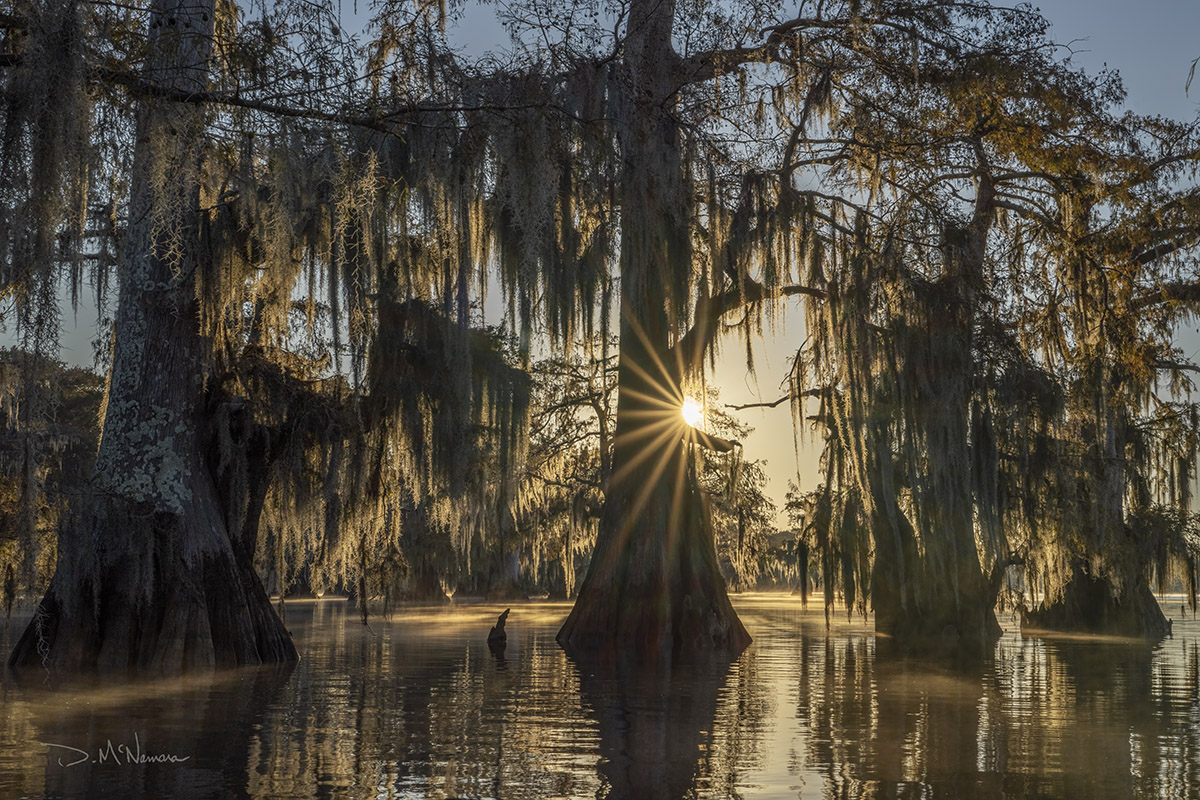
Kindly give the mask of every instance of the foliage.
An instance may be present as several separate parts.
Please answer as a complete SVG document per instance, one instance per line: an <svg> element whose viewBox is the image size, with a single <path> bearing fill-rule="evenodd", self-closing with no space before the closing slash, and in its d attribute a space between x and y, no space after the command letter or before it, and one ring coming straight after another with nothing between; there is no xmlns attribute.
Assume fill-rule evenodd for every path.
<svg viewBox="0 0 1200 800"><path fill-rule="evenodd" d="M529 450L521 495L521 527L531 533L532 568L536 571L543 561L557 560L562 573L561 591L566 598L574 595L579 566L586 564L595 540L611 459L611 446L616 409L616 352L593 341L588 346L540 360L532 366L534 404L531 414Z"/></svg>
<svg viewBox="0 0 1200 800"><path fill-rule="evenodd" d="M697 459L696 478L707 494L718 556L727 581L738 590L754 589L769 570L769 537L774 531L776 510L772 501L764 494L767 479L764 460L746 459L740 443L725 454L697 445L692 456ZM708 434L736 442L744 440L754 429L737 419L719 403L719 391L710 387L705 394L703 430Z"/></svg>
<svg viewBox="0 0 1200 800"><path fill-rule="evenodd" d="M826 433L824 488L810 503L810 519L833 538L824 557L842 560L841 584L847 600L888 589L874 604L930 622L949 608L975 618L974 603L989 609L1006 566L1022 562L1051 601L1070 579L1081 555L1118 586L1146 579L1152 565L1132 551L1160 551L1154 526L1136 532L1122 520L1122 497L1135 509L1139 477L1156 485L1191 468L1164 464L1188 453L1193 434L1177 425L1174 437L1131 437L1132 409L1156 403L1155 367L1169 366L1169 322L1132 313L1124 298L1144 298L1163 277L1160 260L1195 244L1192 193L1176 183L1196 164L1196 132L1185 125L1112 113L1122 94L1116 75L1085 76L1057 59L1040 16L1019 10L980 13L979 24L955 47L916 47L912 70L887 69L834 81L830 102L844 109L819 140L797 135L802 163L829 165L821 179L822 193L841 196L845 223L830 225L829 247L811 268L812 284L827 291L825 300L809 299L810 343L797 355L792 386L798 424L805 396L817 396Z"/></svg>
<svg viewBox="0 0 1200 800"><path fill-rule="evenodd" d="M0 350L0 408L5 426L0 430L0 599L8 614L17 595L31 596L43 591L55 567L58 521L65 515L83 483L99 437L97 423L103 380L93 373L12 349ZM22 424L22 408L31 389L39 393L49 412L31 425ZM24 376L32 374L38 385L32 388Z"/></svg>

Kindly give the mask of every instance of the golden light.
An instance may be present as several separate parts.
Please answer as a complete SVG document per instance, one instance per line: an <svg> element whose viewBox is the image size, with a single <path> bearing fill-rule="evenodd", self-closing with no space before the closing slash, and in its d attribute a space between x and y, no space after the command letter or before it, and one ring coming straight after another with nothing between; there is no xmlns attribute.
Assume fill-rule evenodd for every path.
<svg viewBox="0 0 1200 800"><path fill-rule="evenodd" d="M694 399L686 396L681 409L683 420L690 426L694 428L698 428L702 427L703 421L703 410L700 404Z"/></svg>

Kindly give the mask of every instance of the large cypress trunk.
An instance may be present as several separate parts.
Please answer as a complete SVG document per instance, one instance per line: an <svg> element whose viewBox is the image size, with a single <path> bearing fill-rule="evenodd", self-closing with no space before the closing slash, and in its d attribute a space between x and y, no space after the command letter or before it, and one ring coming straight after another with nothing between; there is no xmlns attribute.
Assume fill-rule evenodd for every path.
<svg viewBox="0 0 1200 800"><path fill-rule="evenodd" d="M870 470L871 491L875 498L872 525L876 547L872 586L876 632L904 649L943 651L967 657L984 656L1001 632L994 610L998 583L984 574L975 533L976 486L971 449L982 445L972 441L970 426L975 366L974 339L978 290L983 284L984 253L992 215L992 187L982 180L973 223L964 228L948 225L945 234L946 273L935 283L918 290L925 325L906 354L906 384L913 386L910 422L925 457L924 474L912 475L916 530L899 508L885 431L881 428L872 436L874 465Z"/></svg>
<svg viewBox="0 0 1200 800"><path fill-rule="evenodd" d="M682 437L682 423L669 418L679 416L678 401L646 379L637 357L647 355L639 338L631 332L623 332L621 379L613 476L601 520L595 550L576 602L557 639L574 654L635 655L646 662L668 663L672 657L709 650L739 653L750 641L728 598L718 564L706 503L693 479L687 459L694 457Z"/></svg>
<svg viewBox="0 0 1200 800"><path fill-rule="evenodd" d="M1050 631L1121 636L1157 641L1169 634L1171 627L1150 587L1148 564L1123 564L1126 580L1119 586L1104 569L1095 572L1085 560L1074 563L1071 575L1061 593L1048 602L1045 598L1034 608L1022 615L1022 631ZM1125 521L1125 473L1122 459L1116 455L1124 451L1124 420L1120 414L1110 412L1096 416L1104 422L1102 445L1095 445L1090 463L1090 519L1083 513L1079 522L1085 529L1084 538L1095 551L1102 551L1106 540L1111 543L1119 538L1135 540L1138 535ZM1137 541L1128 541L1125 550L1137 552ZM1103 394L1097 390L1097 406L1103 403Z"/></svg>
<svg viewBox="0 0 1200 800"><path fill-rule="evenodd" d="M1074 215L1070 234L1079 245L1066 262L1064 274L1073 295L1071 318L1078 340L1077 364L1079 377L1072 389L1078 394L1073 412L1080 441L1085 447L1074 482L1079 495L1073 514L1063 525L1076 528L1063 540L1076 543L1071 574L1061 592L1042 600L1022 617L1022 630L1052 631L1126 636L1156 641L1170 633L1170 625L1150 588L1152 545L1137 540L1145 534L1128 517L1154 504L1146 483L1137 480L1138 461L1130 451L1131 399L1138 396L1136 373L1125 367L1127 353L1141 347L1130 327L1114 319L1108 283L1094 274L1095 268L1083 243L1088 240L1093 208L1085 203Z"/></svg>
<svg viewBox="0 0 1200 800"><path fill-rule="evenodd" d="M906 516L895 507L889 515L884 504L891 498L885 496L884 503L877 502L872 527L876 548L871 589L876 631L883 650L943 654L971 658L984 656L1001 632L995 613L998 584L985 578L980 565L971 528L963 526L926 537L927 545L924 552L919 548L915 531Z"/></svg>
<svg viewBox="0 0 1200 800"><path fill-rule="evenodd" d="M617 129L622 162L621 316L618 407L612 468L594 554L571 613L557 638L571 653L617 655L618 649L646 661L666 662L689 651L741 651L750 639L730 604L719 568L703 498L691 474L681 412L682 367L670 352L672 325L686 296L691 255L684 161L674 107L673 67L678 59L670 45L675 3L638 0L631 5L624 60L614 92L618 98Z"/></svg>
<svg viewBox="0 0 1200 800"><path fill-rule="evenodd" d="M125 259L122 266L112 365L93 488L60 533L59 560L51 586L8 662L15 667L44 665L68 670L150 668L162 671L296 659L296 650L253 570L249 552L232 541L205 456L207 437L203 393L210 344L202 334L195 288L197 270L206 258L197 172L204 133L203 115L195 106L151 98L139 104ZM177 92L200 92L206 88L214 19L213 1L155 0L152 6L145 80Z"/></svg>

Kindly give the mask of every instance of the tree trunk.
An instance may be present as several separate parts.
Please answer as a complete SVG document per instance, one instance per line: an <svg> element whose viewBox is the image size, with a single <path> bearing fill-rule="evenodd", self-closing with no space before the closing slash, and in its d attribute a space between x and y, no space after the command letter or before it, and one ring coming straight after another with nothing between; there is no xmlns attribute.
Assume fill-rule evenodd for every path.
<svg viewBox="0 0 1200 800"><path fill-rule="evenodd" d="M918 547L916 533L906 516L896 507L890 515L878 500L872 526L876 548L872 579L872 601L877 636L882 637L881 648L912 652L972 657L983 656L1002 631L994 613L996 590L982 574L972 540L969 554L947 562L948 542L932 542L923 554Z"/></svg>
<svg viewBox="0 0 1200 800"><path fill-rule="evenodd" d="M419 564L414 566L405 583L400 599L407 602L449 604L451 600L443 587L442 578L438 570L426 564Z"/></svg>
<svg viewBox="0 0 1200 800"><path fill-rule="evenodd" d="M202 334L195 285L198 268L205 258L198 169L204 134L203 113L189 105L149 99L139 105L125 259L122 266L113 355L93 491L60 534L59 560L50 589L10 658L11 666L53 666L68 670L150 668L165 671L296 659L296 647L272 609L245 549L234 547L205 457L204 379L210 345ZM206 89L214 19L213 1L154 0L151 10L146 81L188 93Z"/></svg>
<svg viewBox="0 0 1200 800"><path fill-rule="evenodd" d="M688 201L678 124L672 114L677 93L671 77L677 57L670 46L675 3L635 0L630 9L624 59L614 91L617 98L617 130L622 159L621 317L617 415L612 472L593 556L574 606L557 639L570 653L614 656L621 649L648 662L669 663L673 656L696 651L740 652L750 641L730 602L719 569L706 505L687 462L694 457L685 443L681 388L682 368L670 350L672 330L686 297L691 258Z"/></svg>
<svg viewBox="0 0 1200 800"><path fill-rule="evenodd" d="M1022 615L1022 631L1041 630L1131 637L1156 641L1170 633L1171 627L1152 592L1147 577L1150 568L1146 563L1124 564L1126 579L1124 590L1120 592L1108 574L1093 574L1083 562L1076 564L1061 596ZM1087 471L1091 480L1090 519L1081 513L1080 524L1084 526L1084 540L1091 552L1102 552L1118 538L1134 537L1125 524L1126 476L1124 462L1126 420L1123 414L1108 407L1106 388L1101 381L1108 381L1108 369L1099 356L1094 356L1094 381L1091 385L1094 441ZM1093 352L1100 348L1101 342L1094 341L1089 345Z"/></svg>
<svg viewBox="0 0 1200 800"><path fill-rule="evenodd" d="M1143 579L1120 594L1108 578L1091 576L1083 568L1076 568L1061 597L1052 603L1043 605L1022 615L1022 632L1047 631L1111 635L1158 641L1171 632L1171 625L1164 615L1147 582Z"/></svg>
<svg viewBox="0 0 1200 800"><path fill-rule="evenodd" d="M992 215L992 187L986 178L980 184L973 224L963 229L947 226L945 247L947 272L937 283L923 291L925 335L918 339L907 359L916 391L915 428L927 459L926 474L912 477L918 530L914 529L896 503L897 491L890 478L892 457L884 431L876 431L871 491L875 495L873 527L877 550L872 578L876 631L903 649L941 651L969 657L983 656L1002 632L995 615L996 590L984 574L975 534L975 497L970 434L972 386L975 373L973 331L975 323L978 288L983 285L984 252Z"/></svg>
<svg viewBox="0 0 1200 800"><path fill-rule="evenodd" d="M509 550L501 547L494 562L488 571L489 575L489 582L486 593L486 597L489 601L512 600L524 599L529 593L521 586L520 563L520 554L515 550Z"/></svg>

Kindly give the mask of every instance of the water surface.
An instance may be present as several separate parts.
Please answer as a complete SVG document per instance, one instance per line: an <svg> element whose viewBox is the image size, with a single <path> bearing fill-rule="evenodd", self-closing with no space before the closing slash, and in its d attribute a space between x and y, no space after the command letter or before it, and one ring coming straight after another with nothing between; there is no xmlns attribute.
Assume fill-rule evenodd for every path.
<svg viewBox="0 0 1200 800"><path fill-rule="evenodd" d="M303 658L292 667L243 669L201 677L60 685L40 674L0 680L0 798L665 798L1073 798L1200 797L1200 623L1176 618L1174 636L1156 647L1089 638L1028 639L1007 631L988 664L967 671L877 656L870 623L839 617L827 631L823 613L786 596L744 595L734 601L755 643L734 663L696 664L665 672L573 663L553 641L569 605L541 602L512 604L504 653L489 652L485 634L505 604L406 608L365 628L341 601L289 602L286 618ZM5 652L20 629L16 619L4 639Z"/></svg>

